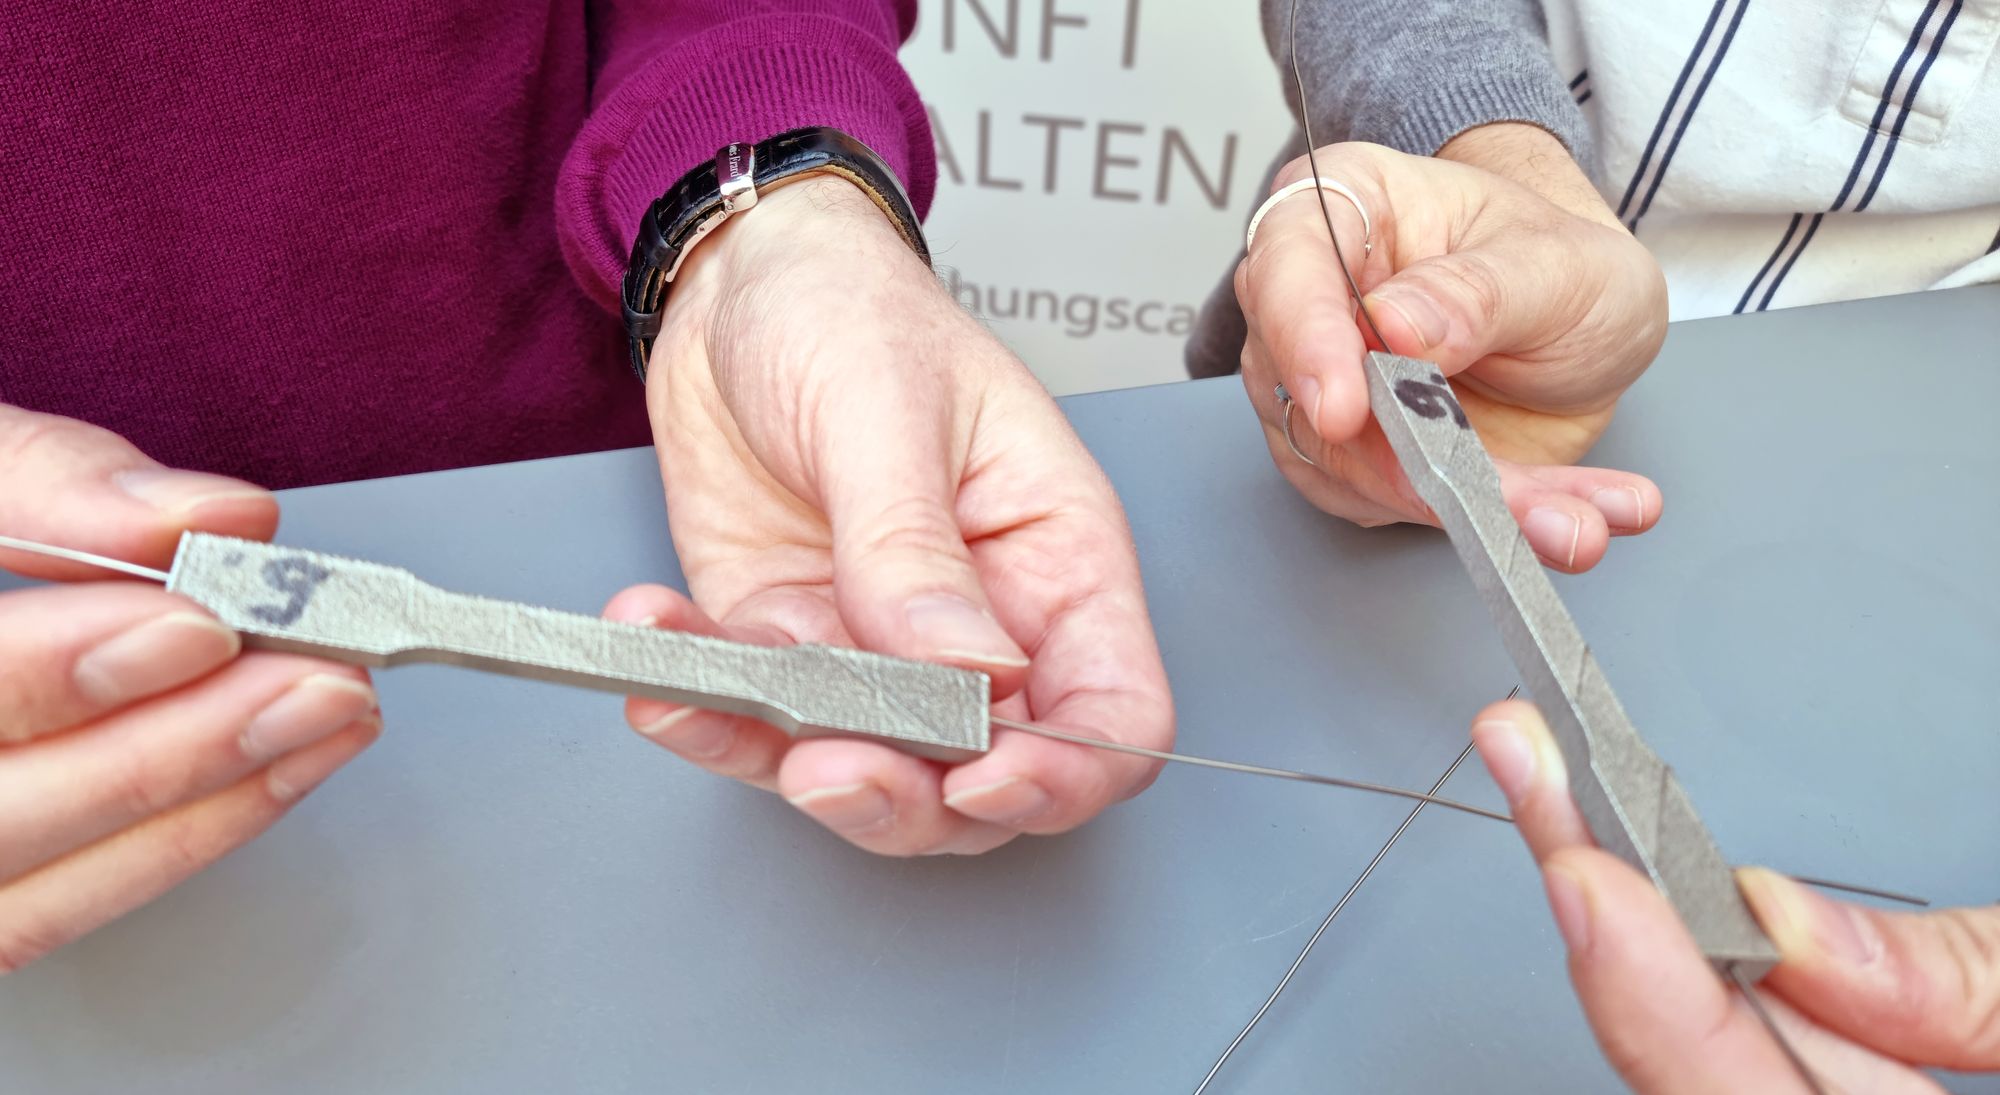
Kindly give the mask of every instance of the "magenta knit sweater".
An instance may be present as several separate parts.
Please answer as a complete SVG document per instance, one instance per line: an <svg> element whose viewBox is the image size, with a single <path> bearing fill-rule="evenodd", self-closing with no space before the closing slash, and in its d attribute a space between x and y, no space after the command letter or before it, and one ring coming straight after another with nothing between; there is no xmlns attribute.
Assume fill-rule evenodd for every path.
<svg viewBox="0 0 2000 1095"><path fill-rule="evenodd" d="M165 463L237 475L277 488L645 443L642 391L622 360L615 288L640 212L675 179L726 143L805 125L835 125L869 144L895 167L923 210L936 174L924 111L894 52L915 21L915 0L548 0L544 3L362 0L113 3L0 1L0 402L82 418L119 432Z"/></svg>

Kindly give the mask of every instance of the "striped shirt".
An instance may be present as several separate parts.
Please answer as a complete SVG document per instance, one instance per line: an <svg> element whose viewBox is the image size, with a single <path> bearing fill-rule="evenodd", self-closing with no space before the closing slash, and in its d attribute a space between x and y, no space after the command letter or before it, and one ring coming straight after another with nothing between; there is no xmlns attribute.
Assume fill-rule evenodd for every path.
<svg viewBox="0 0 2000 1095"><path fill-rule="evenodd" d="M1526 120L1560 137L1668 274L1672 317L1680 320L2000 280L2000 0L1320 0L1298 5L1298 53L1307 91L1302 105L1287 75L1282 82L1293 111L1310 110L1320 141L1367 141L1430 156L1460 132L1493 122ZM1192 376L1234 372L1246 328L1226 272L1204 305L1185 353ZM1280 69L1287 69L1292 0L1261 0L1264 31ZM1271 170L1305 150L1297 130Z"/></svg>
<svg viewBox="0 0 2000 1095"><path fill-rule="evenodd" d="M1654 253L1668 275L1673 318L1726 314L2000 280L2000 0L1738 0L1637 4L1626 0L1551 0L1546 6L1550 47L1591 132L1584 165L1618 215Z"/></svg>

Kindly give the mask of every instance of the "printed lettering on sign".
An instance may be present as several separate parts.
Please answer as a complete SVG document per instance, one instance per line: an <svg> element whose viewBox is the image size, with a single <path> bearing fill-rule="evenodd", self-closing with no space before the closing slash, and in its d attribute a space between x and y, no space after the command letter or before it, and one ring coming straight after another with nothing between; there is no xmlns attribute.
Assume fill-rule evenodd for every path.
<svg viewBox="0 0 2000 1095"><path fill-rule="evenodd" d="M1137 0L922 0L917 31L901 54L925 100L938 168L938 190L925 226L948 290L1007 343L1058 394L1183 378L1182 349L1206 296L1227 277L1241 250L1241 235L1267 165L1282 145L1291 123L1262 36L1257 0L1205 0L1198 4Z"/></svg>

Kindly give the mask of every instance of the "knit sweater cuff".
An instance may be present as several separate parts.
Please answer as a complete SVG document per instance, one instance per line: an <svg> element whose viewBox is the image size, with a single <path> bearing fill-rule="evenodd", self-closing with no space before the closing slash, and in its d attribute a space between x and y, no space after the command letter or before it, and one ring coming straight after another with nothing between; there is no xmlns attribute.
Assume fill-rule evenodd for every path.
<svg viewBox="0 0 2000 1095"><path fill-rule="evenodd" d="M1543 128L1562 141L1577 162L1588 165L1591 154L1589 130L1576 103L1559 86L1546 79L1475 73L1449 74L1398 100L1392 109L1368 112L1356 123L1353 139L1373 142L1416 155L1433 155L1459 133L1496 122L1524 122Z"/></svg>
<svg viewBox="0 0 2000 1095"><path fill-rule="evenodd" d="M566 262L589 296L616 313L619 285L640 217L648 205L684 174L733 141L756 141L803 126L830 126L857 138L896 170L920 216L927 211L935 186L935 160L926 113L892 46L841 18L785 14L742 18L684 40L628 77L593 111L563 164L556 195L558 230Z"/></svg>

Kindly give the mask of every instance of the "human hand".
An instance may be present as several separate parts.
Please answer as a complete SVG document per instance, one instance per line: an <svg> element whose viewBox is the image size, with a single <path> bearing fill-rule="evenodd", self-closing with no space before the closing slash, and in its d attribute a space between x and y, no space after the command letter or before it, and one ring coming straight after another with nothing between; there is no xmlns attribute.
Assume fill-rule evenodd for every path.
<svg viewBox="0 0 2000 1095"><path fill-rule="evenodd" d="M1132 538L1109 484L1043 389L1002 345L960 309L862 191L836 178L810 178L769 193L693 251L677 282L653 356L648 396L676 546L695 604L657 585L620 593L607 615L756 642L842 644L981 670L991 677L996 713L1132 744L1165 749L1172 739L1171 702L1146 610ZM919 759L874 742L824 739L801 741L747 718L633 699L627 717L643 733L706 769L775 791L854 844L889 855L985 851L1021 833L1063 832L1146 786L1157 767L1132 758L998 729L990 753L953 767Z"/></svg>
<svg viewBox="0 0 2000 1095"><path fill-rule="evenodd" d="M1550 905L1569 949L1570 976L1605 1056L1632 1088L1647 1095L1730 1091L1805 1092L1798 1073L1742 998L1719 980L1663 896L1637 871L1594 845L1568 791L1566 766L1544 722L1532 704L1509 700L1481 712L1472 730L1482 757L1510 803L1516 823L1542 871ZM1971 1071L2000 1068L2000 908L1958 909L1922 914L1888 913L1828 899L1772 871L1748 867L1737 872L1739 888L1783 957L1759 988L1768 1009L1828 1092L1940 1092L1918 1065Z"/></svg>
<svg viewBox="0 0 2000 1095"><path fill-rule="evenodd" d="M194 603L153 586L129 581L96 581L90 568L0 549L0 566L31 577L71 580L73 584L0 594L0 973L9 972L145 903L264 831L296 801L373 741L380 729L374 694L359 671L302 657L240 653L239 638ZM103 429L0 405L0 532L164 569L186 529L266 540L276 528L279 508L270 494L235 480L165 469Z"/></svg>
<svg viewBox="0 0 2000 1095"><path fill-rule="evenodd" d="M1615 221L1552 136L1532 130L1550 143L1572 180L1547 167L1555 158L1522 152L1520 134L1467 135L1444 150L1547 176L1535 189L1450 159L1407 156L1372 144L1339 144L1318 151L1320 175L1356 190L1372 217L1373 253L1364 253L1361 216L1340 194L1324 195L1345 255L1389 351L1436 362L1498 465L1507 502L1542 561L1560 570L1585 571L1603 557L1610 536L1643 532L1658 520L1662 503L1658 488L1643 476L1573 465L1609 425L1618 398L1654 357L1665 334L1665 282L1649 254ZM1317 200L1309 190L1271 208L1236 274L1236 291L1248 324L1242 375L1275 461L1289 480L1320 508L1363 524L1436 521L1401 471L1387 440L1372 420L1361 363L1365 342ZM1293 438L1312 463L1297 458L1284 438L1284 408L1273 392L1281 382L1295 401ZM1303 157L1279 173L1277 187L1312 176Z"/></svg>

